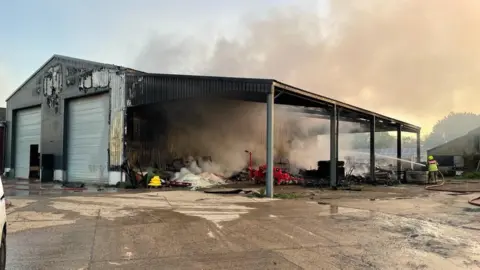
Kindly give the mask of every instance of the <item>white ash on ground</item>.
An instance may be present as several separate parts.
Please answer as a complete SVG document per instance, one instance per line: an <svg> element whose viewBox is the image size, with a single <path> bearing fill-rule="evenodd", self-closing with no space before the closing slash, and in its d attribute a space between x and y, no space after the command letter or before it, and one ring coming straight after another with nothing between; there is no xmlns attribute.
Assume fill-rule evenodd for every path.
<svg viewBox="0 0 480 270"><path fill-rule="evenodd" d="M214 173L205 171L201 168L200 168L195 160L191 160L188 165L188 167L181 168L179 172L175 173L171 180L179 183L186 183L190 184L192 191L200 188L206 188L226 184L226 180Z"/></svg>

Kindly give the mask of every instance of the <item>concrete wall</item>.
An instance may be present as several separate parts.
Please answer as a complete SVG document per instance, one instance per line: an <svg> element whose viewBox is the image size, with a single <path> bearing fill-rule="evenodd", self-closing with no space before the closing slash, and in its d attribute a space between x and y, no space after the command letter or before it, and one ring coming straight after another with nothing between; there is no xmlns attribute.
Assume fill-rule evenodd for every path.
<svg viewBox="0 0 480 270"><path fill-rule="evenodd" d="M64 131L66 123L65 105L69 99L82 97L103 92L109 92L112 87L116 88L115 95L110 95L114 100L110 102L116 113L113 119L116 124L123 123L123 116L117 119L123 110L124 104L124 96L125 80L119 69L114 66L64 57L53 57L19 88L7 101L7 131L5 163L6 172L14 167L14 151L13 146L15 142L15 112L20 109L42 105L42 125L40 149L41 154L54 154L55 180L63 180L66 167L65 153L66 145L64 138ZM123 140L123 133L119 134L111 133L115 140ZM123 154L117 149L114 154L119 155ZM118 162L121 158L116 160L114 165L119 166Z"/></svg>

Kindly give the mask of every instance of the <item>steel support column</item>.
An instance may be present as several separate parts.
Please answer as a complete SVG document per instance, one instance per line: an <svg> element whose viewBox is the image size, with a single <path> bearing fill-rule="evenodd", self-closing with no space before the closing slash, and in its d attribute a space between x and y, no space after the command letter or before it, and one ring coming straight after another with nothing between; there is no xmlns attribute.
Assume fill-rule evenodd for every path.
<svg viewBox="0 0 480 270"><path fill-rule="evenodd" d="M338 162L339 156L339 134L340 136L339 127L339 121L341 113L341 109L339 108L337 108L336 117L336 136L337 136L336 157ZM337 181L338 179L338 174L337 176Z"/></svg>
<svg viewBox="0 0 480 270"><path fill-rule="evenodd" d="M370 124L370 177L372 182L375 182L375 167L376 163L375 150L375 142L376 122L376 117L374 116L373 115Z"/></svg>
<svg viewBox="0 0 480 270"><path fill-rule="evenodd" d="M401 177L402 165L402 160L401 162L402 154L402 140L401 125L397 125L397 176L400 177Z"/></svg>
<svg viewBox="0 0 480 270"><path fill-rule="evenodd" d="M338 144L338 128L337 130L338 122L338 118L337 109L336 105L333 105L333 107L331 111L330 124L330 186L334 189L337 185L338 175L337 177L338 158L337 154Z"/></svg>
<svg viewBox="0 0 480 270"><path fill-rule="evenodd" d="M417 155L416 162L419 163L421 162L421 145L420 132L419 130L416 134L416 151Z"/></svg>
<svg viewBox="0 0 480 270"><path fill-rule="evenodd" d="M274 128L274 86L272 86L271 92L267 94L267 102L266 137L267 135L266 142L266 162L267 166L266 177L266 196L272 199L273 195L273 160L274 138L273 134Z"/></svg>

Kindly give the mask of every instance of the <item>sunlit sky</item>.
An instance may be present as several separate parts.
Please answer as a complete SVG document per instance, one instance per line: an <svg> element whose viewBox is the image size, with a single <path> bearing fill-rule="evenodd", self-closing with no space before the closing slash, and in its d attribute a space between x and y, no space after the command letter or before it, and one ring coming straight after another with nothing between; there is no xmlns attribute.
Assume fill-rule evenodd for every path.
<svg viewBox="0 0 480 270"><path fill-rule="evenodd" d="M0 0L0 38L0 106L5 106L4 100L37 69L54 54L58 54L135 68L135 60L152 33L195 35L207 41L219 35L228 36L238 35L244 16L259 16L277 6L294 6L308 8L315 7L320 15L328 12L328 0L242 0L223 1L219 0L205 0L201 1L187 0L168 1L164 0L141 0L137 1L113 0L95 1L91 0L66 2L57 0L33 1L20 0L16 1ZM429 131L431 124L429 123L425 131Z"/></svg>
<svg viewBox="0 0 480 270"><path fill-rule="evenodd" d="M58 54L131 67L145 42L152 33L169 34L199 35L206 39L214 37L218 34L225 35L234 35L241 24L242 16L260 14L280 5L300 5L296 0L236 0L232 1L210 0L199 1L191 0L168 1L164 0L142 0L138 1L112 0L96 1L92 0L67 2L58 0L30 1L23 0L15 1L0 0L0 34L2 42L0 42L0 99L3 106L5 98L53 54ZM316 4L321 12L325 1L304 0L301 5L309 6Z"/></svg>

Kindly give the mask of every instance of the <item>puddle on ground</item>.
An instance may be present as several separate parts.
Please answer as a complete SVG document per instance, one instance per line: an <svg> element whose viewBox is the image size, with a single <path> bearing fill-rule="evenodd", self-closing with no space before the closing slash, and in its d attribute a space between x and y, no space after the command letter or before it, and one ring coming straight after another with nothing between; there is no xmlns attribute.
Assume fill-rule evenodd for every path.
<svg viewBox="0 0 480 270"><path fill-rule="evenodd" d="M255 208L238 205L224 204L209 204L175 203L173 204L174 208L173 211L189 216L199 217L209 221L215 224L218 228L222 228L221 223L223 222L232 221L240 218L240 216L248 213Z"/></svg>
<svg viewBox="0 0 480 270"><path fill-rule="evenodd" d="M396 245L402 250L419 256L419 254L426 254L440 258L460 258L465 256L471 259L480 258L480 246L476 237L473 237L471 231L468 231L447 225L422 219L388 214L370 210L357 209L332 205L319 204L320 211L319 215L324 217L329 216L337 221L358 222L367 222L362 225L370 224L367 227L373 227L380 228L383 233L387 233L391 240L395 241Z"/></svg>
<svg viewBox="0 0 480 270"><path fill-rule="evenodd" d="M334 205L318 205L321 209L319 216L343 215L349 215L353 214L356 216L362 216L367 217L371 216L372 211L345 207L342 207Z"/></svg>
<svg viewBox="0 0 480 270"><path fill-rule="evenodd" d="M27 189L6 189L5 192L5 196L7 197L11 197L20 196L18 197L25 196L34 196L51 195L55 194L56 195L66 195L68 194L79 193L78 191L74 191L56 190L49 190L31 189L33 190Z"/></svg>

